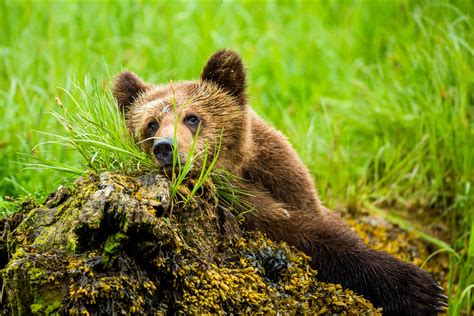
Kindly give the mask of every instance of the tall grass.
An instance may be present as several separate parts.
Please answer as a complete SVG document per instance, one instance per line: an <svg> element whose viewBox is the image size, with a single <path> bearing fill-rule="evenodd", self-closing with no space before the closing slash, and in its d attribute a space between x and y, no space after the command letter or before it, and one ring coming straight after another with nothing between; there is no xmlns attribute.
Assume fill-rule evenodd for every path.
<svg viewBox="0 0 474 316"><path fill-rule="evenodd" d="M241 52L249 70L249 93L251 105L263 116L286 134L312 172L323 202L334 208L368 208L381 211L393 220L430 238L432 227L444 231L444 237L431 240L450 254L449 314L470 313L473 304L474 220L474 110L473 1L450 1L351 2L333 1L317 3L298 2L291 4L259 3L181 4L125 3L32 3L0 2L0 154L0 206L9 202L1 200L6 195L17 196L54 188L65 176L40 169L21 171L23 166L14 163L21 153L82 168L81 160L100 166L95 160L83 160L77 152L58 150L57 144L51 144L49 153L33 147L39 143L52 140L49 135L35 132L62 133L62 128L48 112L59 110L55 97L69 107L67 93L55 86L64 86L81 106L95 102L110 102L109 88L110 76L125 68L133 70L151 82L197 78L206 58L218 48L229 47ZM78 77L80 83L86 75L99 81L95 88L96 97L83 97L68 78ZM120 115L113 117L108 113L96 113L104 116L104 128L119 128ZM120 168L121 154L106 161ZM78 108L63 115L91 115ZM87 91L89 82L81 88ZM144 161L139 168L147 168Z"/></svg>
<svg viewBox="0 0 474 316"><path fill-rule="evenodd" d="M88 169L96 172L113 171L119 171L126 174L137 174L152 170L155 166L150 156L141 151L127 130L124 117L115 105L111 93L101 93L96 84L86 79L82 87L76 84L73 90L63 90L67 96L63 98L56 97L57 107L51 114L63 128L55 132L38 132L51 140L36 145L33 149L43 153L48 150L54 145L52 150L58 151L58 147L63 151L72 150L80 155L82 159L76 162L63 162L42 157L26 156L31 162L25 163L25 170L50 169L79 175Z"/></svg>

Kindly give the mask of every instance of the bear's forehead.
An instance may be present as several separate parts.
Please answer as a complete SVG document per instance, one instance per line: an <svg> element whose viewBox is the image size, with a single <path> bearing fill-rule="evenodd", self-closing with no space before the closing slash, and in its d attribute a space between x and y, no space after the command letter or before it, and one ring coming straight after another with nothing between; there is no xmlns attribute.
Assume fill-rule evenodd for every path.
<svg viewBox="0 0 474 316"><path fill-rule="evenodd" d="M226 104L227 107L237 106L232 98L226 93L214 86L201 81L190 81L188 82L180 82L154 86L139 97L135 103L134 109L142 112L153 112L155 115L161 113L168 113L176 108L178 110L192 107L207 108L213 104Z"/></svg>
<svg viewBox="0 0 474 316"><path fill-rule="evenodd" d="M200 81L194 81L190 82L180 82L154 86L148 90L137 99L127 115L128 122L134 122L132 125L137 127L141 125L146 124L150 117L161 119L168 116L177 114L180 116L190 112L206 117L222 117L220 120L225 122L240 121L242 114L244 108L231 96L215 85Z"/></svg>
<svg viewBox="0 0 474 316"><path fill-rule="evenodd" d="M160 98L162 99L157 99L141 104L140 107L143 111L154 111L158 110L163 113L167 113L171 111L173 108L172 104L164 98Z"/></svg>
<svg viewBox="0 0 474 316"><path fill-rule="evenodd" d="M180 84L169 84L163 85L155 86L144 93L139 100L143 104L153 104L157 105L160 103L168 103L182 101L190 97L194 94L198 93L198 89L193 89L190 84L186 85Z"/></svg>
<svg viewBox="0 0 474 316"><path fill-rule="evenodd" d="M203 101L212 97L209 93L206 92L206 87L204 87L198 82L180 82L178 83L172 83L164 85L155 86L151 89L145 92L137 101L138 105L145 108L162 108L163 111L169 111L171 107L180 107L192 104L193 103Z"/></svg>

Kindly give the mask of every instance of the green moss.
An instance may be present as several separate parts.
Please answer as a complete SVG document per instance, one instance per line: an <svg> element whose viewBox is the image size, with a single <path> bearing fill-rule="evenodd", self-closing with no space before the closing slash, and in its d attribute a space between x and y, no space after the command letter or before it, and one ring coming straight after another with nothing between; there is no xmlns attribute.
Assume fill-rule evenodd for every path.
<svg viewBox="0 0 474 316"><path fill-rule="evenodd" d="M45 306L43 304L35 303L36 304L31 304L30 307L31 312L35 314L39 314L38 313L43 311Z"/></svg>
<svg viewBox="0 0 474 316"><path fill-rule="evenodd" d="M103 248L102 256L109 259L116 255L123 247L124 244L128 238L129 237L125 234L120 232L116 233L116 234L108 236Z"/></svg>
<svg viewBox="0 0 474 316"><path fill-rule="evenodd" d="M53 297L49 297L45 295L46 296L37 297L35 298L34 303L30 305L30 309L32 313L36 314L49 315L57 315L61 314L59 312L61 309L62 304L61 300L59 300ZM44 297L48 297L45 300Z"/></svg>
<svg viewBox="0 0 474 316"><path fill-rule="evenodd" d="M44 276L45 272L43 269L36 267L32 267L28 269L28 273L31 281L33 282L38 280L41 279L42 276Z"/></svg>

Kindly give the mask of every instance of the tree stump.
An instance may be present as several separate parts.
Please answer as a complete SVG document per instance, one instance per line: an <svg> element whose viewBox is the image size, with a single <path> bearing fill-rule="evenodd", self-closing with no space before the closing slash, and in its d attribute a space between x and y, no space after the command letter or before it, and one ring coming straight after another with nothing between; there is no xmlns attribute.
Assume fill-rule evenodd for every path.
<svg viewBox="0 0 474 316"><path fill-rule="evenodd" d="M283 243L274 243L259 232L249 232L241 228L242 217L232 209L219 203L214 185L208 180L190 200L169 197L169 180L156 173L135 178L118 174L87 174L68 187L60 187L40 205L29 205L16 214L0 219L0 262L2 289L1 312L14 315L47 314L96 315L137 314L153 315L187 313L293 313L321 313L354 314L378 312L367 300L338 285L328 284L317 281L317 273L309 265L309 257ZM177 197L186 195L193 188L190 180L181 185Z"/></svg>

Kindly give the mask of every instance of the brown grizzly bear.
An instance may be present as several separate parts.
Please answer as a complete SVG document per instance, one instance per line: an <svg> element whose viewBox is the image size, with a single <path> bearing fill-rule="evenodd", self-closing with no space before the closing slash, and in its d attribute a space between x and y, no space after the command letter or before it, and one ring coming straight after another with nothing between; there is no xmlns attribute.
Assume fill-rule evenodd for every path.
<svg viewBox="0 0 474 316"><path fill-rule="evenodd" d="M389 315L418 315L437 314L447 306L443 289L436 284L428 273L411 264L400 261L384 252L378 252L368 248L342 220L321 205L309 172L285 137L262 120L247 104L245 69L238 54L229 50L221 50L211 56L202 72L200 80L156 85L146 84L135 75L125 71L117 77L114 88L114 95L120 108L126 115L127 126L145 151L153 155L158 167L168 169L173 161L173 143L178 145L179 159L184 163L189 148L195 139L197 152L204 150L207 141L213 146L221 141L218 166L226 169L245 180L242 189L252 193L242 197L257 210L248 214L246 220L248 228L263 231L271 238L278 241L283 240L312 256L312 266L319 271L318 277L323 281L338 283L365 296Z"/></svg>

